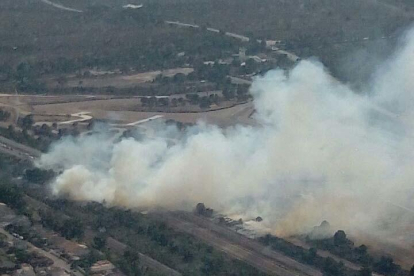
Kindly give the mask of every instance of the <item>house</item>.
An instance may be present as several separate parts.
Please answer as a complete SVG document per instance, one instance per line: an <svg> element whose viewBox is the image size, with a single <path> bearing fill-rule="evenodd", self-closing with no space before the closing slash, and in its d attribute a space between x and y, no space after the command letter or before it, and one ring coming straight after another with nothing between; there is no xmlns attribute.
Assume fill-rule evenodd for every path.
<svg viewBox="0 0 414 276"><path fill-rule="evenodd" d="M70 274L68 272L61 268L57 267L51 267L46 270L47 275L50 276L69 276Z"/></svg>
<svg viewBox="0 0 414 276"><path fill-rule="evenodd" d="M9 272L13 271L16 267L16 265L15 263L10 261L11 260L1 258L0 261L0 274Z"/></svg>
<svg viewBox="0 0 414 276"><path fill-rule="evenodd" d="M16 270L13 274L13 276L36 276L36 275L32 266L28 264L22 264L21 267L21 269Z"/></svg>
<svg viewBox="0 0 414 276"><path fill-rule="evenodd" d="M110 262L106 260L102 260L97 262L90 267L90 273L93 274L108 274L112 272L115 268L115 266Z"/></svg>

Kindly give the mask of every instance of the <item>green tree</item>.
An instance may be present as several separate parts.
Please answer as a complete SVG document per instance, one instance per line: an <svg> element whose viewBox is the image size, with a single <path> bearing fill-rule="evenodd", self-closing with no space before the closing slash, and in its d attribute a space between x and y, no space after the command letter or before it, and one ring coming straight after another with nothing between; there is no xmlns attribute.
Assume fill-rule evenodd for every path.
<svg viewBox="0 0 414 276"><path fill-rule="evenodd" d="M344 231L342 230L338 230L334 235L334 242L335 246L338 246L347 244L348 240Z"/></svg>
<svg viewBox="0 0 414 276"><path fill-rule="evenodd" d="M359 276L371 276L372 274L372 270L370 268L366 267L363 267L359 270L358 275Z"/></svg>
<svg viewBox="0 0 414 276"><path fill-rule="evenodd" d="M71 218L67 220L63 223L63 225L61 231L60 231L63 236L68 239L80 238L83 236L84 232L84 226L80 220L72 218Z"/></svg>
<svg viewBox="0 0 414 276"><path fill-rule="evenodd" d="M343 263L339 262L341 263L336 262L335 260L330 257L329 257L327 258L326 258L323 264L323 271L325 275L334 276L339 276L344 275L343 267Z"/></svg>
<svg viewBox="0 0 414 276"><path fill-rule="evenodd" d="M201 268L202 273L206 275L218 275L220 271L221 271L224 264L223 259L223 258L219 256L214 255L210 257L206 257L204 260L204 263L202 267Z"/></svg>
<svg viewBox="0 0 414 276"><path fill-rule="evenodd" d="M387 275L394 275L401 270L400 266L396 265L393 260L392 258L383 256L379 261L374 264L374 270L379 273Z"/></svg>
<svg viewBox="0 0 414 276"><path fill-rule="evenodd" d="M7 121L10 117L11 116L10 112L2 110L0 110L0 121Z"/></svg>
<svg viewBox="0 0 414 276"><path fill-rule="evenodd" d="M53 171L49 170L43 170L38 168L34 168L32 169L27 169L25 172L25 179L30 182L32 182L38 184L43 184L50 180L53 176L54 175Z"/></svg>
<svg viewBox="0 0 414 276"><path fill-rule="evenodd" d="M105 248L106 246L106 237L99 235L97 236L95 236L93 240L93 247L97 249L97 250L101 250Z"/></svg>
<svg viewBox="0 0 414 276"><path fill-rule="evenodd" d="M138 252L134 251L128 249L128 250L125 251L123 255L123 259L119 261L119 266L122 271L128 276L138 276L142 275L142 272L140 267L140 263L139 256Z"/></svg>
<svg viewBox="0 0 414 276"><path fill-rule="evenodd" d="M2 202L10 206L11 208L16 209L20 211L22 211L26 208L26 203L23 198L24 195L21 190L17 188L17 187L10 183L11 180L6 177L3 177L0 181L0 202Z"/></svg>
<svg viewBox="0 0 414 276"><path fill-rule="evenodd" d="M33 116L30 114L26 116L22 119L21 118L20 124L23 129L27 129L27 130L31 129L34 123Z"/></svg>
<svg viewBox="0 0 414 276"><path fill-rule="evenodd" d="M313 248L310 248L305 256L305 261L310 264L313 264L318 255L317 254L317 249L312 247Z"/></svg>

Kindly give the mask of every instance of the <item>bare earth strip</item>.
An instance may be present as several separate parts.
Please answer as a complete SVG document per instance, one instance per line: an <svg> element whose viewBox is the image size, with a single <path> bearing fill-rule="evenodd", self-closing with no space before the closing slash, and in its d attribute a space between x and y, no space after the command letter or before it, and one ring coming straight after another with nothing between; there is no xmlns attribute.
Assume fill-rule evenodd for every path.
<svg viewBox="0 0 414 276"><path fill-rule="evenodd" d="M161 219L166 221L168 225L178 230L195 236L210 245L234 258L238 259L245 262L270 275L285 276L301 275L312 276L322 276L321 272L311 267L307 266L277 252L273 251L253 240L247 238L226 228L217 225L210 221L195 217L188 213L176 212L177 213L157 214Z"/></svg>

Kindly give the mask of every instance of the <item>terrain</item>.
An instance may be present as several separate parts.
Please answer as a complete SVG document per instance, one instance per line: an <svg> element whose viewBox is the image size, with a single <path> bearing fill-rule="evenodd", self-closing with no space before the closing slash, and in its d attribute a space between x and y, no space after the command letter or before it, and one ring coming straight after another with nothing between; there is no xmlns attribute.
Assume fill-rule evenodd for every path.
<svg viewBox="0 0 414 276"><path fill-rule="evenodd" d="M231 131L239 126L262 127L256 118L256 108L249 90L253 81L275 68L291 70L303 59L317 57L336 79L360 91L380 61L386 59L400 44L399 38L414 19L414 4L407 0L160 0L2 0L0 6L0 139L0 274L15 275L28 271L29 275L93 275L193 275L362 276L413 276L414 251L403 242L379 244L367 233L347 237L342 229L330 229L330 234L318 239L311 239L312 233L280 238L268 229L263 230L260 216L247 221L229 218L199 203L192 211L176 211L154 208L128 208L105 202L74 201L66 195L57 196L51 185L64 169L48 170L37 166L41 157L62 141L72 141L104 132L114 141L147 139L155 141L158 129L172 127L184 135L194 125L213 125ZM412 218L409 211L396 208L392 215ZM398 120L398 116L378 109L379 113ZM412 228L401 229L401 237L405 238ZM168 138L168 145L177 143L176 138Z"/></svg>

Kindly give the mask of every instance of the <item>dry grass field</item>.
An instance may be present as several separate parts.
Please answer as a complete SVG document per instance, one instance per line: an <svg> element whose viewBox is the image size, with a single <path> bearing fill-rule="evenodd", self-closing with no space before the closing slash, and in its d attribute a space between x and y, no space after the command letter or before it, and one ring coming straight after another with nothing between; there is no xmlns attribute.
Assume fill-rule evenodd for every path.
<svg viewBox="0 0 414 276"><path fill-rule="evenodd" d="M158 115L162 115L165 120L171 119L185 123L195 123L201 120L212 124L216 124L220 126L228 126L241 123L250 125L253 121L250 117L254 110L252 102L244 103L239 103L225 102L218 106L213 106L208 110L202 110L197 106L188 105L175 110L168 112L142 111L141 102L140 97L122 98L118 98L107 96L17 96L8 95L0 97L0 106L4 106L11 110L16 110L21 114L34 114L35 121L48 122L62 122L75 119L69 115L81 112L88 112L94 119L125 124L131 123Z"/></svg>

